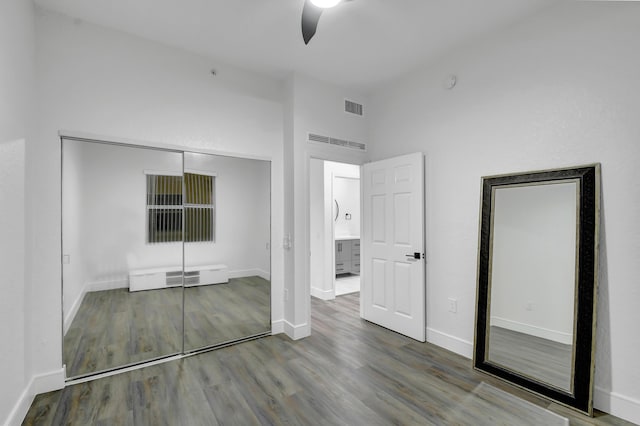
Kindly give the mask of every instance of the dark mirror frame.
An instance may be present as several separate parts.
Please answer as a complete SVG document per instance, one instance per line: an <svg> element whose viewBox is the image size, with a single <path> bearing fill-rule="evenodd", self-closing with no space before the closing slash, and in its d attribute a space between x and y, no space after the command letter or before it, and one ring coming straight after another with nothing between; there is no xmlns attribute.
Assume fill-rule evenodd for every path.
<svg viewBox="0 0 640 426"><path fill-rule="evenodd" d="M595 358L596 297L597 291L600 207L600 163L569 168L484 177L482 179L481 213L480 217L475 334L473 367L484 372L589 415L593 416L593 383ZM566 392L489 361L486 357L490 287L490 275L492 224L493 190L501 186L536 184L565 180L577 180L579 185L579 222L577 247L578 251L576 270L578 275L575 299L574 324L574 333L575 351L572 384L572 392Z"/></svg>

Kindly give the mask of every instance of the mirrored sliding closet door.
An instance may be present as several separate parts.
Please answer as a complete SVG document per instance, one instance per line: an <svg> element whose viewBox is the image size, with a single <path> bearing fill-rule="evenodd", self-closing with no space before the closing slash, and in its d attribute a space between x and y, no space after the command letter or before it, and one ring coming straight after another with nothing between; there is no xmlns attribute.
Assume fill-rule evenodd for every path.
<svg viewBox="0 0 640 426"><path fill-rule="evenodd" d="M68 378L76 378L176 355L227 344L270 333L270 162L81 140L62 139L62 184L63 360Z"/></svg>
<svg viewBox="0 0 640 426"><path fill-rule="evenodd" d="M63 356L67 377L78 377L182 352L182 245L181 241L182 153L63 139L62 205L63 301ZM155 171L162 171L162 178Z"/></svg>
<svg viewBox="0 0 640 426"><path fill-rule="evenodd" d="M185 241L184 248L185 270L185 332L184 339L186 352L231 342L270 331L270 163L265 161L196 153L185 153L184 163L185 201Z"/></svg>

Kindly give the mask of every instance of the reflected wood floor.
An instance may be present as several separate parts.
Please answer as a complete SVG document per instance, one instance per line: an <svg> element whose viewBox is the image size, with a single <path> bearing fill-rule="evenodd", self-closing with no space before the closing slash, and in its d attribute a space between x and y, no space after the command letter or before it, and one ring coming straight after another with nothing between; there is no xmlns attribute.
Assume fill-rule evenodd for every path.
<svg viewBox="0 0 640 426"><path fill-rule="evenodd" d="M359 319L358 293L328 301L312 300L312 336L295 342L280 334L82 384L38 396L33 403L23 425L252 425L256 424L323 425L506 425L545 424L543 418L527 418L518 407L499 396L500 392L481 393L488 386L508 391L537 406L547 408L569 418L574 425L602 424L611 425L629 424L610 416L601 414L595 419L590 419L473 370L469 360L430 344L420 343Z"/></svg>
<svg viewBox="0 0 640 426"><path fill-rule="evenodd" d="M488 360L495 364L499 364L512 370L522 372L530 377L564 390L570 390L571 382L572 346L563 344L546 339L491 325L490 330Z"/></svg>
<svg viewBox="0 0 640 426"><path fill-rule="evenodd" d="M67 367L67 378L93 373L169 355L182 353L183 345L183 296L181 287L131 292L127 288L87 293L64 339L64 362ZM227 284L186 287L184 297L184 338L185 352L271 331L270 300L270 282L260 277L231 278Z"/></svg>

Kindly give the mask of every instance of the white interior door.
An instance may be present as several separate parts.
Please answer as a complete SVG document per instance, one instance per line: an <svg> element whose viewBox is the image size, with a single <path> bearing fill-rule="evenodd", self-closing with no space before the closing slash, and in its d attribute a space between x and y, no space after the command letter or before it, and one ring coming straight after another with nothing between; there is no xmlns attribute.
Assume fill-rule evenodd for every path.
<svg viewBox="0 0 640 426"><path fill-rule="evenodd" d="M424 164L422 152L365 164L363 170L363 193L362 278L361 289L363 318L377 324L420 341L425 341L425 287L424 238Z"/></svg>

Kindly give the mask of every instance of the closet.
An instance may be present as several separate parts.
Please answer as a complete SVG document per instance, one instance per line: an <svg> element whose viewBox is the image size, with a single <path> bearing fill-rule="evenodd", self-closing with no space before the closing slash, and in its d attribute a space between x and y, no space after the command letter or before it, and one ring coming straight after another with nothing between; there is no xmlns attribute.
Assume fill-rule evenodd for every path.
<svg viewBox="0 0 640 426"><path fill-rule="evenodd" d="M62 270L63 320L63 360L68 378L77 378L177 355L189 353L267 335L271 332L270 236L271 204L270 161L122 144L64 137L62 141Z"/></svg>

